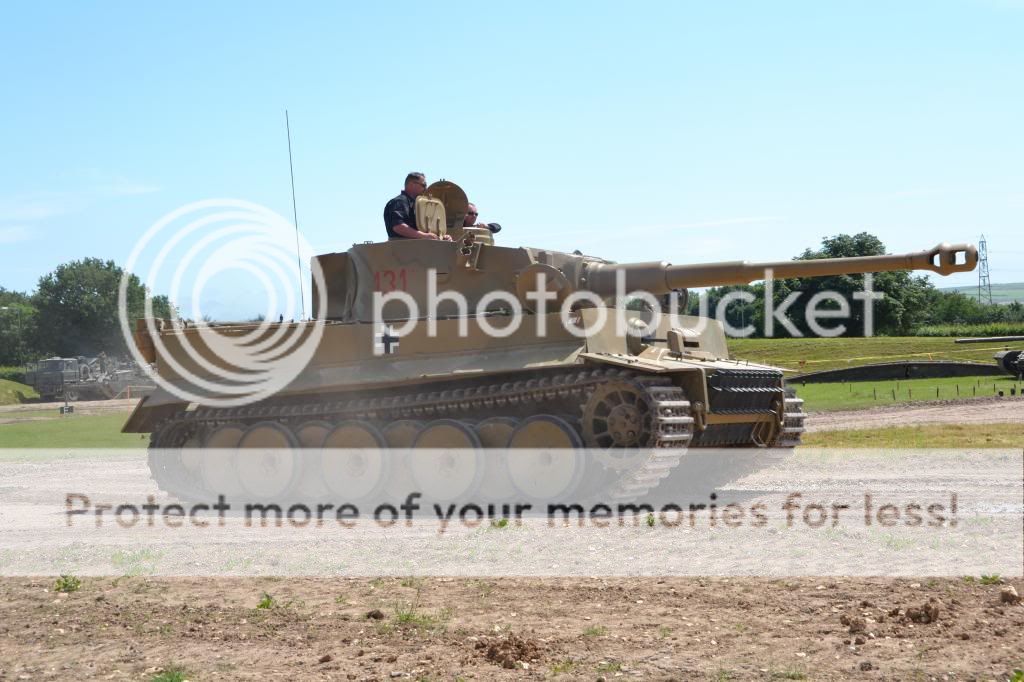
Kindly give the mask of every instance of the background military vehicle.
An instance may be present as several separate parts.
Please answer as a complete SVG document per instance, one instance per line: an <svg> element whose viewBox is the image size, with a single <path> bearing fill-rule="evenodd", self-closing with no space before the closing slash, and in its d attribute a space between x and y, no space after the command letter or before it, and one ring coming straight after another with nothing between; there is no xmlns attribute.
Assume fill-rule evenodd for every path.
<svg viewBox="0 0 1024 682"><path fill-rule="evenodd" d="M657 296L688 288L744 283L765 278L766 267L778 278L921 269L946 274L974 269L978 256L973 246L944 244L923 253L767 263L728 262L676 265L660 262L618 264L584 254L497 246L486 227L462 227L467 197L453 182L432 184L416 203L419 230L452 235L454 241L402 240L354 245L349 251L316 257L326 287L314 290L314 314L327 321L315 355L299 376L273 398L235 409L188 404L161 387L139 405L126 424L124 432L152 432L152 474L162 488L184 498L206 498L233 490L271 499L295 495L352 500L403 489L421 491L428 499L457 500L480 495L492 500L515 495L533 500L591 499L630 500L647 494L669 475L689 448L790 448L799 443L803 427L802 401L785 388L782 369L731 359L720 323L700 316L663 316L658 328L644 337L597 324L622 281L626 292L645 291ZM164 321L156 340L140 319L136 347L170 384L184 381L165 361L165 354L198 376L214 378L185 348L217 362L195 329ZM531 292L539 286L557 305L578 291L590 297L572 310L570 326L561 325L558 311L538 314ZM294 447L325 448L323 457L259 456L245 450ZM467 306L444 296L434 311L410 312L410 299L422 311L435 291L462 294ZM407 301L389 300L375 324L374 293L402 291ZM253 331L252 325L220 325L219 333L238 336ZM304 333L313 322L287 324L290 333ZM627 322L633 330L643 312L630 312ZM355 451L326 454L332 448L359 448ZM407 319L429 317L404 329Z"/></svg>
<svg viewBox="0 0 1024 682"><path fill-rule="evenodd" d="M997 352L994 356L997 365L1012 376L1024 377L1024 349L1012 349L1008 348ZM1024 341L1024 336L1000 336L998 337L988 337L966 338L957 339L955 343L984 343L989 344L996 343L1019 344Z"/></svg>
<svg viewBox="0 0 1024 682"><path fill-rule="evenodd" d="M32 386L44 401L61 400L73 401L84 400L104 400L126 395L142 396L152 391L155 385L151 377L133 363L122 363L102 356L90 358L79 356L70 358L48 358L26 366L26 384Z"/></svg>

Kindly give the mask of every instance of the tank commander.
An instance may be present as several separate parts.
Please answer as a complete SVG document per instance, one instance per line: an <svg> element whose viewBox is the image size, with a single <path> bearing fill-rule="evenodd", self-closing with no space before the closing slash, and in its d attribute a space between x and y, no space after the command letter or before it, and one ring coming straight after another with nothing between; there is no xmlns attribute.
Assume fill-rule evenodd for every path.
<svg viewBox="0 0 1024 682"><path fill-rule="evenodd" d="M420 172L410 172L405 179L404 188L399 195L388 201L384 209L384 219L388 240L401 239L440 239L436 234L421 232L416 228L415 207L416 197L423 193L427 186L425 175ZM450 240L446 235L443 239Z"/></svg>
<svg viewBox="0 0 1024 682"><path fill-rule="evenodd" d="M463 226L466 227L472 227L477 226L482 227L486 227L493 233L497 233L502 229L499 223L491 223L483 224L477 222L478 218L478 210L475 204L469 203Z"/></svg>

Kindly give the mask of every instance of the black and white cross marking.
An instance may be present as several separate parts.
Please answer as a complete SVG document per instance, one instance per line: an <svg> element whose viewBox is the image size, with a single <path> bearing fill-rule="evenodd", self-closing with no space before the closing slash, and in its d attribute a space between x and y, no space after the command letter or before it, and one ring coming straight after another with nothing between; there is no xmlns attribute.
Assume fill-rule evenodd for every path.
<svg viewBox="0 0 1024 682"><path fill-rule="evenodd" d="M395 335L393 328L389 325L379 325L379 332L375 334L374 355L379 356L397 353L399 345L399 337Z"/></svg>

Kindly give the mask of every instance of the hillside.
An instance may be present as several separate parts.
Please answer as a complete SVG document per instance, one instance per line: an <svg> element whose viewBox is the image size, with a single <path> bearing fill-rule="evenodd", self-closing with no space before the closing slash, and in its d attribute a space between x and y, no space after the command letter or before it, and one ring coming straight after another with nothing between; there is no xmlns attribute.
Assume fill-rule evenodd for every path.
<svg viewBox="0 0 1024 682"><path fill-rule="evenodd" d="M1006 344L957 345L950 337L891 337L847 338L834 338L772 339L733 339L729 341L730 351L735 358L806 372L901 360L952 360L994 363L993 356L996 351L1005 348Z"/></svg>
<svg viewBox="0 0 1024 682"><path fill-rule="evenodd" d="M1024 303L1024 282L1020 283L1012 283L992 284L992 291L993 303L1002 304L1008 304L1014 301L1019 301ZM976 297L978 292L977 285L939 288L939 291L948 292L959 292L972 297Z"/></svg>
<svg viewBox="0 0 1024 682"><path fill-rule="evenodd" d="M0 405L18 404L29 399L38 398L38 395L32 387L23 384L8 380L0 379Z"/></svg>

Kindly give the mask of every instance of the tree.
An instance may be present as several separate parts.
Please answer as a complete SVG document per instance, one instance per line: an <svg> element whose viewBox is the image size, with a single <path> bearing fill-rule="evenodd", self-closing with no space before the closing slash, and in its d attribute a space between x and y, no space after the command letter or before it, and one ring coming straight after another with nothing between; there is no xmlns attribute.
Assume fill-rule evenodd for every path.
<svg viewBox="0 0 1024 682"><path fill-rule="evenodd" d="M904 271L876 273L873 278L873 290L885 295L874 303L874 334L905 335L928 319L928 300L935 290L927 278ZM835 292L843 298L849 307L850 315L849 319L838 319L833 323L846 325L846 336L861 336L865 334L864 302L853 298L853 293L864 290L864 274L782 280L775 283L775 303L780 304L791 291L801 291L801 296L790 307L788 316L805 336L811 333L807 320L807 306L811 298L819 292ZM854 235L842 234L823 239L821 249L806 249L796 260L807 260L882 255L887 253L883 242L876 236L864 232ZM840 304L826 299L817 306L820 310L838 309ZM821 321L822 326L829 328L827 321Z"/></svg>
<svg viewBox="0 0 1024 682"><path fill-rule="evenodd" d="M40 354L62 356L95 355L104 350L110 355L119 355L127 352L118 317L118 294L123 271L114 262L91 258L60 265L55 271L40 278L33 302L38 312L36 327L36 347ZM130 275L127 290L127 309L130 323L143 316L147 292L136 275ZM152 297L155 317L170 317L170 304L165 296Z"/></svg>
<svg viewBox="0 0 1024 682"><path fill-rule="evenodd" d="M35 359L32 340L35 336L36 311L28 295L0 287L0 365L19 365Z"/></svg>

